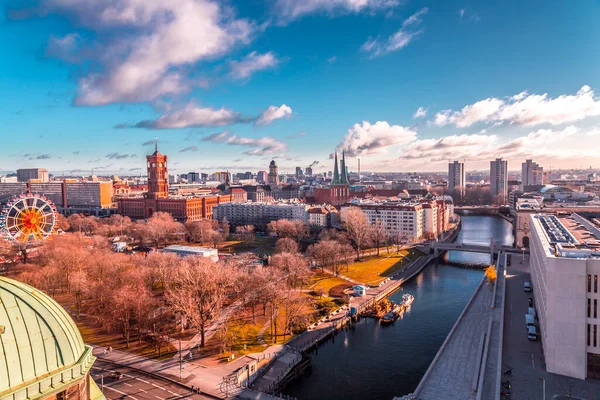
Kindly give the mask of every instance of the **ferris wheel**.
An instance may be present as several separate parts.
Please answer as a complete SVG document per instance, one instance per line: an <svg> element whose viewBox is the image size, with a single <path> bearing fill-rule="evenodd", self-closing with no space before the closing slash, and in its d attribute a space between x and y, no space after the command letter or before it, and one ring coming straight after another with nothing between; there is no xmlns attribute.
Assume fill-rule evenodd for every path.
<svg viewBox="0 0 600 400"><path fill-rule="evenodd" d="M0 235L10 239L25 243L44 240L56 231L57 216L56 207L52 202L44 196L33 194L15 196L1 208L0 219Z"/></svg>

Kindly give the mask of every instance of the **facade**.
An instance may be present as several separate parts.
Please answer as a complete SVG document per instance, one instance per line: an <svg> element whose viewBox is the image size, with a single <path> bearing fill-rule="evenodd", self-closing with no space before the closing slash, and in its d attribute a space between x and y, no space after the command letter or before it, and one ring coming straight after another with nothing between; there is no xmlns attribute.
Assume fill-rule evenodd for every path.
<svg viewBox="0 0 600 400"><path fill-rule="evenodd" d="M592 378L600 379L600 320L598 310L600 299L599 285L600 273L600 226L591 218L585 218L577 213L564 215L530 214L531 237L530 256L531 276L537 316L538 316L547 372L581 379Z"/></svg>
<svg viewBox="0 0 600 400"><path fill-rule="evenodd" d="M38 180L41 182L49 182L49 177L48 170L44 168L35 168L31 169L17 169L17 182L27 182L30 180Z"/></svg>
<svg viewBox="0 0 600 400"><path fill-rule="evenodd" d="M408 241L418 241L422 239L424 235L424 209L422 204L401 202L387 201L379 202L367 200L360 201L351 201L350 205L341 209L341 218L343 222L345 211L351 207L359 207L364 213L370 225L374 225L378 223L383 225L387 234L392 238L398 238Z"/></svg>
<svg viewBox="0 0 600 400"><path fill-rule="evenodd" d="M522 189L526 186L532 186L543 185L543 168L536 163L530 159L523 163L522 164Z"/></svg>
<svg viewBox="0 0 600 400"><path fill-rule="evenodd" d="M438 208L436 203L422 203L423 209L423 233L426 239L436 239L441 232L438 225Z"/></svg>
<svg viewBox="0 0 600 400"><path fill-rule="evenodd" d="M190 183L195 183L200 182L200 173L196 172L189 172L187 175L187 181Z"/></svg>
<svg viewBox="0 0 600 400"><path fill-rule="evenodd" d="M183 195L169 196L169 190L167 156L160 153L156 146L155 153L147 156L148 190L145 196L121 197L117 199L118 209L119 214L135 219L147 219L157 212L165 212L170 214L177 220L182 222L199 220L205 218L211 219L213 207L222 203L233 201L234 196L230 194L225 195L217 194L192 195L188 196Z"/></svg>
<svg viewBox="0 0 600 400"><path fill-rule="evenodd" d="M490 161L490 191L493 198L497 198L500 203L503 204L508 200L508 169L507 162L499 158L494 161Z"/></svg>
<svg viewBox="0 0 600 400"><path fill-rule="evenodd" d="M335 207L329 206L318 206L309 208L307 212L308 214L308 221L309 225L317 227L330 227L337 226L337 211Z"/></svg>
<svg viewBox="0 0 600 400"><path fill-rule="evenodd" d="M305 175L308 177L312 177L313 173L313 171L312 167L307 167L305 170Z"/></svg>
<svg viewBox="0 0 600 400"><path fill-rule="evenodd" d="M230 188L230 192L233 198L232 199L233 202L243 203L247 202L248 198L247 193L243 188L239 187L232 187L234 188Z"/></svg>
<svg viewBox="0 0 600 400"><path fill-rule="evenodd" d="M8 278L0 276L0 319L2 326L0 341L2 348L0 355L0 398L13 400L28 399L71 400L104 400L105 398L90 375L95 358L92 354L92 347L85 345L76 325L66 311L50 297L30 286Z"/></svg>
<svg viewBox="0 0 600 400"><path fill-rule="evenodd" d="M299 179L303 177L303 172L301 167L296 167L295 172L295 177Z"/></svg>
<svg viewBox="0 0 600 400"><path fill-rule="evenodd" d="M456 194L461 200L465 194L465 186L466 180L464 164L458 161L454 161L453 163L449 163L448 172L448 186L449 194L452 195Z"/></svg>
<svg viewBox="0 0 600 400"><path fill-rule="evenodd" d="M244 191L246 191L247 195L247 199L248 201L257 202L263 202L266 200L265 197L268 194L262 186L251 185L247 185L242 187Z"/></svg>
<svg viewBox="0 0 600 400"><path fill-rule="evenodd" d="M213 213L213 219L220 220L225 217L233 226L248 225L252 225L260 230L265 229L267 224L272 221L283 219L308 221L306 205L298 203L225 203L214 208Z"/></svg>
<svg viewBox="0 0 600 400"><path fill-rule="evenodd" d="M259 171L257 175L257 181L260 183L267 183L268 179L268 173L265 171Z"/></svg>
<svg viewBox="0 0 600 400"><path fill-rule="evenodd" d="M278 168L277 163L273 160L272 160L269 166L268 180L268 184L270 185L277 186L279 183L279 179Z"/></svg>

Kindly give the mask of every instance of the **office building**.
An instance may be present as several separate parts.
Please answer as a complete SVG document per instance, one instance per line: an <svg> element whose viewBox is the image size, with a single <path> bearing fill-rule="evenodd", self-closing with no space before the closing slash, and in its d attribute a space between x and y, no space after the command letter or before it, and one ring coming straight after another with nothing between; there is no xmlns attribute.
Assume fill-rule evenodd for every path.
<svg viewBox="0 0 600 400"><path fill-rule="evenodd" d="M507 162L499 158L494 161L490 161L490 191L493 198L496 203L500 204L505 204L508 199L508 179Z"/></svg>
<svg viewBox="0 0 600 400"><path fill-rule="evenodd" d="M35 168L31 169L17 169L17 182L27 182L30 180L36 180L42 182L48 182L49 178L48 170L44 168Z"/></svg>
<svg viewBox="0 0 600 400"><path fill-rule="evenodd" d="M265 171L259 171L257 175L257 181L262 184L267 183L268 179L268 173Z"/></svg>
<svg viewBox="0 0 600 400"><path fill-rule="evenodd" d="M301 167L296 167L295 172L296 179L297 178L302 178L303 176L303 172Z"/></svg>
<svg viewBox="0 0 600 400"><path fill-rule="evenodd" d="M187 175L187 179L189 183L196 183L200 182L200 174L197 172L189 172Z"/></svg>
<svg viewBox="0 0 600 400"><path fill-rule="evenodd" d="M454 163L449 163L448 170L448 190L450 195L455 196L459 199L463 198L465 194L465 185L466 181L464 163L457 161L452 162Z"/></svg>
<svg viewBox="0 0 600 400"><path fill-rule="evenodd" d="M312 177L313 173L312 167L307 167L305 171L305 175L308 177Z"/></svg>
<svg viewBox="0 0 600 400"><path fill-rule="evenodd" d="M530 256L531 284L533 288L536 314L540 325L539 334L542 340L546 370L552 373L582 379L591 378L600 379L600 314L598 309L600 301L599 283L600 273L600 213L588 214L574 212L570 214L531 214L529 222L530 230L530 237L522 240L530 242Z"/></svg>
<svg viewBox="0 0 600 400"><path fill-rule="evenodd" d="M525 191L525 186L538 186L543 185L543 168L536 163L530 159L523 163L522 164L522 185L521 190Z"/></svg>

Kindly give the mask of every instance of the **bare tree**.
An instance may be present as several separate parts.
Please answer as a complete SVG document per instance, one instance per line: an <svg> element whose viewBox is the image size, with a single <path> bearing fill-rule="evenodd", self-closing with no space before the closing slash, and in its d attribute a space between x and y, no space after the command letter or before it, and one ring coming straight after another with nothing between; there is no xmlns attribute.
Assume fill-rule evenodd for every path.
<svg viewBox="0 0 600 400"><path fill-rule="evenodd" d="M371 237L373 243L376 247L377 256L381 255L380 254L380 246L388 242L388 235L383 222L378 218L377 218L374 225L372 225L370 229Z"/></svg>
<svg viewBox="0 0 600 400"><path fill-rule="evenodd" d="M275 245L275 252L278 253L298 253L299 251L299 247L297 243L293 239L289 238L280 238L282 239L278 239Z"/></svg>
<svg viewBox="0 0 600 400"><path fill-rule="evenodd" d="M281 271L286 278L286 281L290 288L297 288L302 286L307 280L310 275L310 272L306 258L300 254L296 253L280 253L273 256L270 264Z"/></svg>
<svg viewBox="0 0 600 400"><path fill-rule="evenodd" d="M235 278L233 270L217 265L210 260L200 257L190 257L181 264L174 274L172 287L168 288L166 294L174 312L185 314L192 326L199 330L201 335L201 347L205 347L205 331L211 321L218 316L222 308L228 289Z"/></svg>
<svg viewBox="0 0 600 400"><path fill-rule="evenodd" d="M239 237L244 243L249 244L253 242L255 238L255 227L252 225L242 225L244 226L240 226L236 227L236 233Z"/></svg>
<svg viewBox="0 0 600 400"><path fill-rule="evenodd" d="M356 256L357 260L360 260L361 250L368 245L370 238L370 232L368 220L362 210L357 207L350 207L345 209L342 214L344 225L352 244L356 251Z"/></svg>

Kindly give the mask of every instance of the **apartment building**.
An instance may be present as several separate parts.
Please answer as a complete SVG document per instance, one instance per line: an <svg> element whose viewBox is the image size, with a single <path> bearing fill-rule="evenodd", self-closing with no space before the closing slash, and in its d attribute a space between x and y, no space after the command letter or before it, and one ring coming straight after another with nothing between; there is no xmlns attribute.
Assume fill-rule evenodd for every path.
<svg viewBox="0 0 600 400"><path fill-rule="evenodd" d="M220 220L225 217L233 226L248 225L253 225L259 230L263 230L269 222L282 219L308 221L307 208L305 204L284 202L276 203L232 203L218 204L213 209L213 219Z"/></svg>

